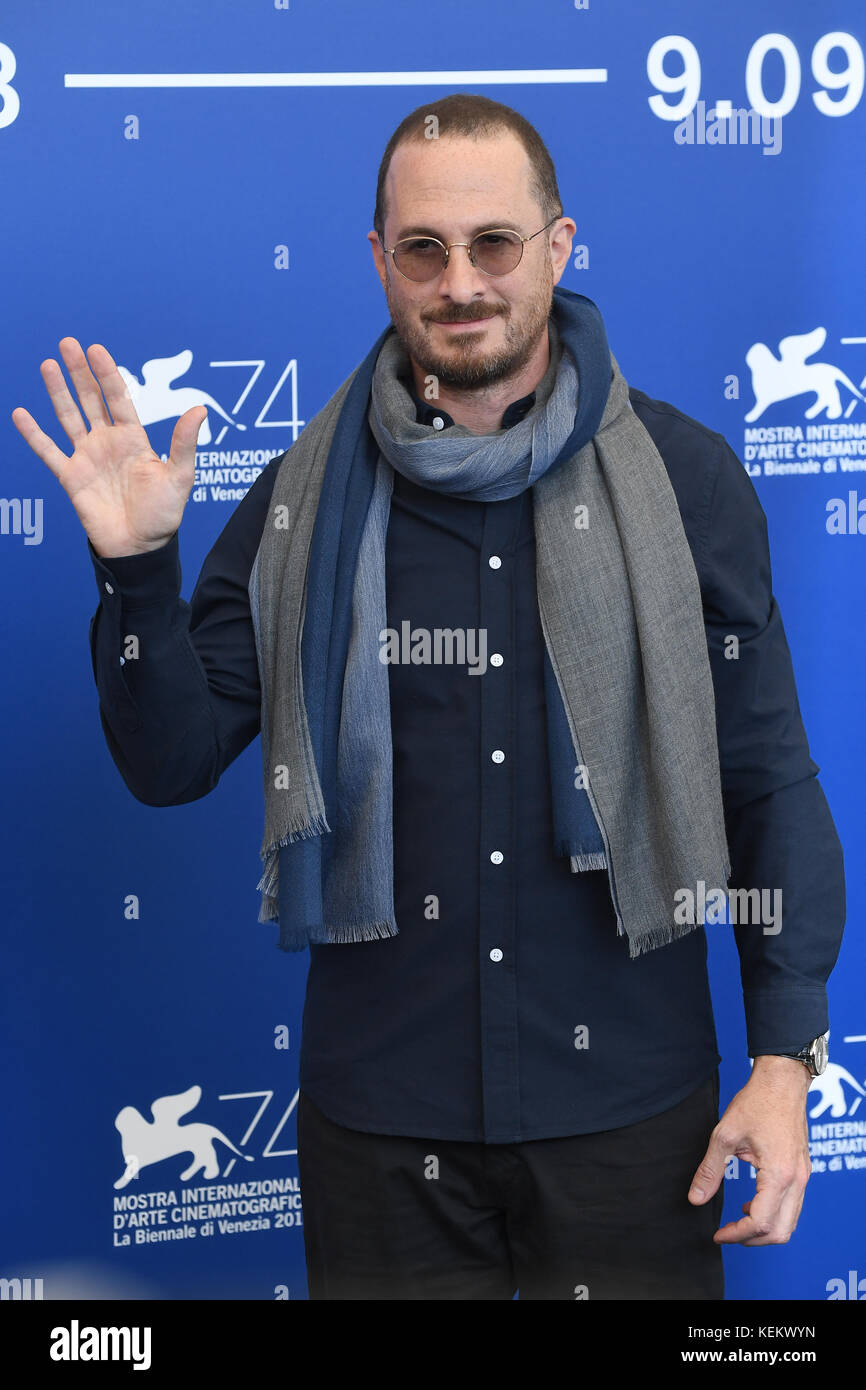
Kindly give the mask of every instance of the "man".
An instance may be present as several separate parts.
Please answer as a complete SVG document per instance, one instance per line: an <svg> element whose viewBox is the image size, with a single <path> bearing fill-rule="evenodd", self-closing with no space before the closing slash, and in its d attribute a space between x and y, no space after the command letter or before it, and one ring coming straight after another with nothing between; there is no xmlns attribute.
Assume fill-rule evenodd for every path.
<svg viewBox="0 0 866 1390"><path fill-rule="evenodd" d="M86 529L101 598L90 635L105 738L129 789L147 805L179 804L204 795L261 728L266 809L261 921L278 920L285 950L310 949L301 1056L298 1137L310 1297L336 1299L723 1298L721 1245L784 1243L795 1229L810 1169L804 1097L824 1058L826 987L845 921L841 849L802 727L787 644L772 591L765 519L750 479L721 436L623 382L594 305L559 286L576 226L562 211L553 164L538 134L517 112L478 96L454 95L410 113L382 157L371 246L392 321L362 365L246 494L205 562L189 607L180 600L177 528L194 476L196 410L178 420L167 466L152 453L109 353L65 338L60 346L92 429L89 435L53 361L41 367L53 404L76 449L67 460L20 408L14 423L66 488ZM716 1040L706 969L705 915L679 912L680 891L728 880L731 886L781 893L784 917L736 924L752 1073L719 1120ZM720 1228L725 1162L734 1154L758 1168L756 1192L738 1220ZM138 633L142 658L121 662L121 636Z"/></svg>

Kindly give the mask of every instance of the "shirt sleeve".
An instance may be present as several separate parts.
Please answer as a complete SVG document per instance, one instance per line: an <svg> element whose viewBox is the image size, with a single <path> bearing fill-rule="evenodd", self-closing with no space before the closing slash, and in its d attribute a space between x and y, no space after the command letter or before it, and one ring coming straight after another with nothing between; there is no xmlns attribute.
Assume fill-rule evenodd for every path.
<svg viewBox="0 0 866 1390"><path fill-rule="evenodd" d="M729 888L768 890L767 906L781 902L780 922L755 921L755 914L732 926L739 955L749 1056L796 1051L829 1027L826 983L838 956L845 918L845 887L842 848L803 726L790 653L772 581L766 517L751 479L730 446L718 435L718 463L704 541L702 585L709 654L714 683L724 812L732 866Z"/></svg>
<svg viewBox="0 0 866 1390"><path fill-rule="evenodd" d="M161 548L142 554L107 559L99 557L88 540L100 602L90 624L89 639L102 727L111 756L129 790L140 801L153 807L181 804L201 798L215 787L222 773L260 730L260 683L247 584L265 522L280 455L267 465L236 508L204 561L189 604L181 598L181 571L177 532Z"/></svg>

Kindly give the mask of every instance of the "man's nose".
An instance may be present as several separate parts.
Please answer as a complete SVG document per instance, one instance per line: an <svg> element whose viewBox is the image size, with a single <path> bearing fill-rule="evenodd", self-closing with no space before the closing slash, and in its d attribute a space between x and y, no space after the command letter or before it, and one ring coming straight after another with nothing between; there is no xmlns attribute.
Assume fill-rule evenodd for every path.
<svg viewBox="0 0 866 1390"><path fill-rule="evenodd" d="M440 275L438 285L439 291L460 300L479 290L486 290L487 277L472 264L469 255L469 247L461 243L451 245L449 252L448 263Z"/></svg>

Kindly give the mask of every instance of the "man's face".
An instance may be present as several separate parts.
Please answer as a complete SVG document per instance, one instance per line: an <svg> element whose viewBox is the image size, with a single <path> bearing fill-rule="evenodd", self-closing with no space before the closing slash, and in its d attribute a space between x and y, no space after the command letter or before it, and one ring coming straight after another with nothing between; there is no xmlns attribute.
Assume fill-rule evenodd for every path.
<svg viewBox="0 0 866 1390"><path fill-rule="evenodd" d="M403 277L383 250L374 231L368 234L394 326L409 353L422 370L453 389L474 390L518 374L546 331L553 291L567 262L575 223L564 217L524 246L522 258L516 269L502 276L491 276L472 266L465 246L453 246L447 267L432 280L416 283ZM546 219L530 192L530 165L522 144L509 132L487 139L446 138L401 144L392 157L386 184L388 214L383 237L386 248L407 235L427 234L443 242L469 242L479 231L507 226L525 236L537 232Z"/></svg>

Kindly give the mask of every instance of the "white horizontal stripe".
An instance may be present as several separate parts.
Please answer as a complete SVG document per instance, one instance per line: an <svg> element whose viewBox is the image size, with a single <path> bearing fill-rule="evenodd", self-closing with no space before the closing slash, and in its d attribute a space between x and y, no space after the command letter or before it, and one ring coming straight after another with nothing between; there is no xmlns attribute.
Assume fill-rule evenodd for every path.
<svg viewBox="0 0 866 1390"><path fill-rule="evenodd" d="M435 85L453 86L467 84L594 83L607 81L607 68L578 68L573 69L523 70L482 70L316 73L143 73L136 74L112 73L67 73L64 77L64 87L86 88L191 87L313 87Z"/></svg>

